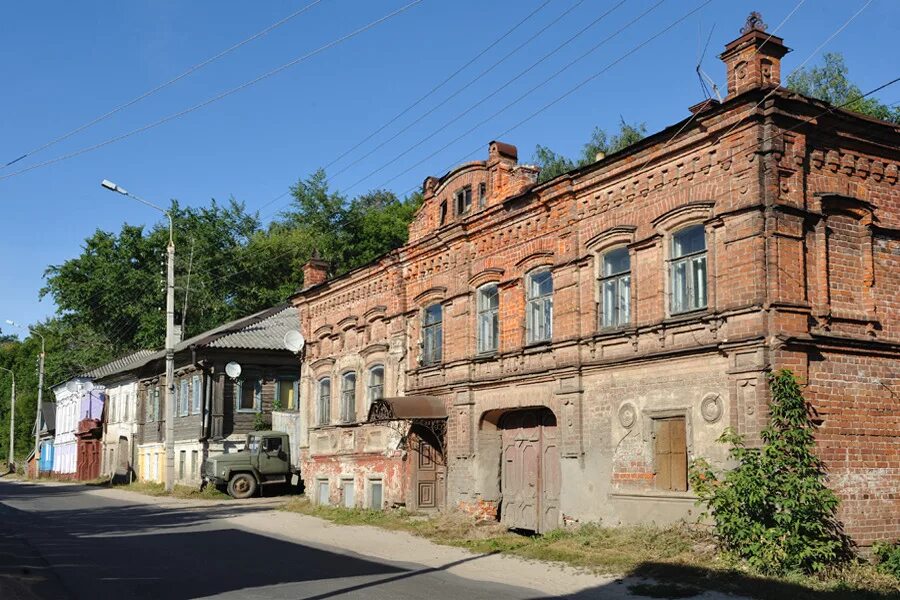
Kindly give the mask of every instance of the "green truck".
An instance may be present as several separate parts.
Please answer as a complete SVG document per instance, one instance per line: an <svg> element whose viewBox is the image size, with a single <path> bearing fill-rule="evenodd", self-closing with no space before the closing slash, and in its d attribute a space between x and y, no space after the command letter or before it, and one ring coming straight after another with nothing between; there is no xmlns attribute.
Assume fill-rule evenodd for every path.
<svg viewBox="0 0 900 600"><path fill-rule="evenodd" d="M289 434L275 431L255 431L247 435L244 448L236 452L209 456L204 466L204 485L213 484L219 489L226 490L230 496L240 499L252 497L264 485L278 484L289 485L292 477L299 474L291 464Z"/></svg>

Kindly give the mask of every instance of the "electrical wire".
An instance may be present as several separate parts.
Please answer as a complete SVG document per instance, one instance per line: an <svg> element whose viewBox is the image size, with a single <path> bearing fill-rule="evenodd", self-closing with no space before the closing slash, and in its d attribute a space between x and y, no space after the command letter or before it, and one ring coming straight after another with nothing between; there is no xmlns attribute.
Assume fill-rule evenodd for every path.
<svg viewBox="0 0 900 600"><path fill-rule="evenodd" d="M85 123L68 132L24 153L20 156L0 167L0 169L8 167L28 157L54 145L109 118L125 109L170 86L245 45L269 33L319 4L323 0L315 0L305 6L249 37L235 44L213 56L193 66L171 79L160 84L132 99Z"/></svg>
<svg viewBox="0 0 900 600"><path fill-rule="evenodd" d="M413 1L369 23L276 68L260 75L255 78L229 89L187 109L171 114L151 123L93 145L27 167L4 175L0 175L0 181L40 168L70 159L96 150L149 130L196 111L277 74L322 52L362 33L402 13L424 0L413 0Z"/></svg>
<svg viewBox="0 0 900 600"><path fill-rule="evenodd" d="M358 148L395 122L436 92L501 42L543 9L550 4L551 0L545 1L519 21L494 41L419 98L398 113L388 121L380 126L350 148L343 152L322 168L326 170ZM579 0L572 8L581 4L585 0ZM565 14L573 10L570 8Z"/></svg>
<svg viewBox="0 0 900 600"><path fill-rule="evenodd" d="M346 187L344 191L352 189L370 177L380 172L431 139L437 134L443 131L489 99L506 89L510 85L566 46L599 22L624 3L624 0L617 4L545 55L476 103L454 117L382 165ZM666 0L660 0L655 4L612 34L599 42L541 82L496 113L502 112L542 87L591 54L615 37L659 7Z"/></svg>
<svg viewBox="0 0 900 600"><path fill-rule="evenodd" d="M604 67L565 92L493 138L500 139L506 135L568 97L612 68L642 48L663 35L711 3L714 0L705 0L701 4L611 62ZM383 187L422 164L428 160L457 142L500 114L532 92L536 87L527 92L441 147L427 156L386 181L382 186ZM621 32L624 28L612 35L609 39ZM547 80L540 85L545 85ZM630 22L626 27L630 26Z"/></svg>
<svg viewBox="0 0 900 600"><path fill-rule="evenodd" d="M451 95L444 98L441 102L369 151L330 176L329 181L334 179L365 159L372 155L445 105L460 94L472 88L475 83L513 55L517 54L524 47L534 40L584 2L580 0L518 46L509 52ZM460 118L493 96L504 90L506 86L517 80L601 21L607 15L623 4L627 0L620 0L618 4L582 29L559 46L513 78L458 116Z"/></svg>

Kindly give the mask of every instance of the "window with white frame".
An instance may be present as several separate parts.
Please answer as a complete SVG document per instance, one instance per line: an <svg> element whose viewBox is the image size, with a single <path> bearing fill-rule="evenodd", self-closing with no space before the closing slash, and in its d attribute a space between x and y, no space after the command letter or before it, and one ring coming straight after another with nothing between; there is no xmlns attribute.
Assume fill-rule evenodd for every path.
<svg viewBox="0 0 900 600"><path fill-rule="evenodd" d="M384 398L384 380L385 374L383 365L380 364L370 367L368 371L367 394L367 400L370 406L375 401Z"/></svg>
<svg viewBox="0 0 900 600"><path fill-rule="evenodd" d="M331 381L329 377L324 377L318 381L317 388L317 422L320 426L329 424L331 419L330 415L331 409Z"/></svg>
<svg viewBox="0 0 900 600"><path fill-rule="evenodd" d="M180 380L180 415L185 416L189 414L190 402L190 397L189 393L190 389L189 381L186 377Z"/></svg>
<svg viewBox="0 0 900 600"><path fill-rule="evenodd" d="M440 363L442 358L442 306L438 302L425 308L423 316L423 327L422 352L421 361L423 365L432 365Z"/></svg>
<svg viewBox="0 0 900 600"><path fill-rule="evenodd" d="M477 352L481 354L494 353L498 350L499 327L499 298L498 287L496 283L491 283L478 288L476 293L477 323Z"/></svg>
<svg viewBox="0 0 900 600"><path fill-rule="evenodd" d="M341 377L341 422L346 423L355 421L356 417L356 372L346 372Z"/></svg>
<svg viewBox="0 0 900 600"><path fill-rule="evenodd" d="M702 224L688 227L676 232L672 235L670 269L671 302L670 307L672 314L687 312L707 307L707 251L704 226Z"/></svg>
<svg viewBox="0 0 900 600"><path fill-rule="evenodd" d="M153 421L160 421L161 400L162 392L162 387L158 386L153 386Z"/></svg>
<svg viewBox="0 0 900 600"><path fill-rule="evenodd" d="M198 415L201 411L201 396L202 388L200 375L198 374L192 377L192 386L191 391L192 405L191 412Z"/></svg>
<svg viewBox="0 0 900 600"><path fill-rule="evenodd" d="M131 396L127 391L124 395L124 402L122 420L128 421L130 416L130 412Z"/></svg>
<svg viewBox="0 0 900 600"><path fill-rule="evenodd" d="M235 382L235 391L236 395L235 402L237 412L258 412L261 408L261 403L262 381L255 379L243 379Z"/></svg>
<svg viewBox="0 0 900 600"><path fill-rule="evenodd" d="M551 271L545 269L529 274L527 278L526 297L526 343L536 343L550 340L552 336L553 294L553 283Z"/></svg>
<svg viewBox="0 0 900 600"><path fill-rule="evenodd" d="M299 389L299 383L296 378L286 377L280 377L276 383L276 391L277 405L279 410L293 411L297 409L297 401Z"/></svg>
<svg viewBox="0 0 900 600"><path fill-rule="evenodd" d="M602 257L600 282L601 298L601 326L608 328L621 326L630 322L631 287L630 255L628 249L623 246L606 252Z"/></svg>

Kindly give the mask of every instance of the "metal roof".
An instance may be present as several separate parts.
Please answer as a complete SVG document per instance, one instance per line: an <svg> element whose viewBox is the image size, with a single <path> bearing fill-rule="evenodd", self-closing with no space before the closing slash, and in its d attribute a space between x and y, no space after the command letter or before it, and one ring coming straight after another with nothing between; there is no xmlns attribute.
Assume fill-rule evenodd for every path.
<svg viewBox="0 0 900 600"><path fill-rule="evenodd" d="M370 408L368 420L372 422L383 420L430 419L443 419L448 417L446 405L441 398L430 396L420 395L416 396L407 396L383 398L374 402Z"/></svg>
<svg viewBox="0 0 900 600"><path fill-rule="evenodd" d="M83 374L82 377L97 379L109 376L113 374L127 371L131 368L137 367L143 365L147 359L154 354L154 350L141 350L117 359Z"/></svg>
<svg viewBox="0 0 900 600"><path fill-rule="evenodd" d="M292 304L284 303L226 323L176 344L174 349L176 353L192 348L208 347L213 348L260 350L286 350L284 346L284 336L290 329L299 330L300 326L299 312ZM138 369L156 360L165 358L165 350L142 350L87 372L79 377L100 379Z"/></svg>
<svg viewBox="0 0 900 600"><path fill-rule="evenodd" d="M299 329L300 321L297 309L292 306L286 306L281 310L257 322L249 324L241 328L217 337L206 345L212 348L274 350L284 350L284 336L289 331Z"/></svg>

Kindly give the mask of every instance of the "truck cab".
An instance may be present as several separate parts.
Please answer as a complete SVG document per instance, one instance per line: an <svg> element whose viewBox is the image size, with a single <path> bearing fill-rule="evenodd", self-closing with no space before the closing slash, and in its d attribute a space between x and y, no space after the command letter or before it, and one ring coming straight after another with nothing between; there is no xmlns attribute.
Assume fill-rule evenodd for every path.
<svg viewBox="0 0 900 600"><path fill-rule="evenodd" d="M204 484L211 483L218 488L227 490L228 494L235 498L248 498L256 494L260 486L274 484L288 484L296 471L291 464L289 434L273 431L255 431L246 435L244 448L238 452L212 455L206 461L204 472Z"/></svg>

